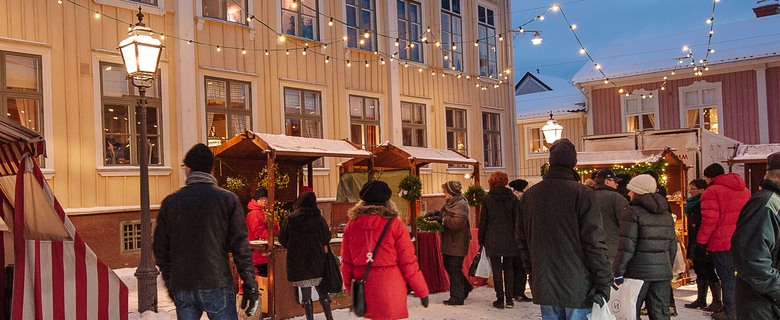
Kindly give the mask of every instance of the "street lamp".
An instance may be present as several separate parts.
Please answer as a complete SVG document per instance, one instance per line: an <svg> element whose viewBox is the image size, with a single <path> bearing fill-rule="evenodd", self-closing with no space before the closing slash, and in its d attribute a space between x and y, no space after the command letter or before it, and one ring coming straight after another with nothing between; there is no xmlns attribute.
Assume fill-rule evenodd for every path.
<svg viewBox="0 0 780 320"><path fill-rule="evenodd" d="M543 39L541 38L540 33L542 32L536 32L535 31L534 36L531 41L533 45L539 45L541 44Z"/></svg>
<svg viewBox="0 0 780 320"><path fill-rule="evenodd" d="M127 72L127 77L139 91L139 98L136 105L138 117L140 134L139 144L140 162L140 202L141 228L141 260L135 274L138 284L138 309L140 313L151 310L157 313L157 277L159 273L153 262L152 255L152 242L149 191L148 157L149 151L147 140L147 109L146 90L152 86L156 75L163 46L160 41L152 37L152 31L142 21L144 16L139 6L138 21L129 33L130 37L120 42L119 47Z"/></svg>
<svg viewBox="0 0 780 320"><path fill-rule="evenodd" d="M548 144L552 144L557 140L561 139L563 128L557 121L553 119L553 115L551 111L550 115L550 119L546 123L541 129L544 136L545 140Z"/></svg>

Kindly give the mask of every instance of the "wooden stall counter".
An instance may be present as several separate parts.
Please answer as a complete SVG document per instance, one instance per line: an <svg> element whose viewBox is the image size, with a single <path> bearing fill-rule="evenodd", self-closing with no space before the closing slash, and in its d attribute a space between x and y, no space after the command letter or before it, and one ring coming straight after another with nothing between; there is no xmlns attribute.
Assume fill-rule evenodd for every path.
<svg viewBox="0 0 780 320"><path fill-rule="evenodd" d="M304 315L303 307L299 304L295 288L287 281L286 261L287 257L287 250L277 243L269 253L269 247L267 241L250 241L250 246L253 251L270 254L269 263L269 277L267 284L272 287L263 291L264 299L268 299L273 301L273 310L267 310L275 314L264 314L262 318L286 319ZM351 306L351 298L343 290L341 293L331 294L331 306L332 310L347 308ZM331 240L330 246L335 256L340 259L341 244L342 238L335 238ZM313 304L315 309L315 313L322 312L321 305L316 300Z"/></svg>

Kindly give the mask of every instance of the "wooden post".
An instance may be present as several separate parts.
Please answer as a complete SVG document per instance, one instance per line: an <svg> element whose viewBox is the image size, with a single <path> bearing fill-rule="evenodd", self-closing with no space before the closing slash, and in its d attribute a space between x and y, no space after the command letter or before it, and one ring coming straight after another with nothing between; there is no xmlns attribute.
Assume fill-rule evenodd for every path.
<svg viewBox="0 0 780 320"><path fill-rule="evenodd" d="M269 230L267 239L268 243L269 258L268 269L268 285L266 289L266 294L268 294L268 309L271 319L275 319L275 307L274 284L275 280L273 263L274 259L274 223L273 218L267 222L267 230ZM267 164L266 168L267 172L267 180L268 202L267 208L271 208L275 202L275 150L267 150ZM273 212L269 212L273 216Z"/></svg>
<svg viewBox="0 0 780 320"><path fill-rule="evenodd" d="M311 161L307 166L307 179L308 187L312 188L313 190L313 181L314 177L313 172L313 165Z"/></svg>
<svg viewBox="0 0 780 320"><path fill-rule="evenodd" d="M409 219L411 230L411 236L414 240L415 254L419 257L419 240L417 237L417 224L416 220L417 216L417 199L409 201ZM411 161L412 170L411 174L415 176L419 177L419 167L418 167L415 159L413 158Z"/></svg>
<svg viewBox="0 0 780 320"><path fill-rule="evenodd" d="M374 180L374 159L375 155L372 154L368 159L367 177L368 181L370 181Z"/></svg>
<svg viewBox="0 0 780 320"><path fill-rule="evenodd" d="M473 180L474 178L474 185L478 186L480 185L479 164L480 163L476 163L475 165L474 163L474 169L472 175ZM475 219L474 223L478 226L481 218L481 205L477 205L476 207L475 205Z"/></svg>

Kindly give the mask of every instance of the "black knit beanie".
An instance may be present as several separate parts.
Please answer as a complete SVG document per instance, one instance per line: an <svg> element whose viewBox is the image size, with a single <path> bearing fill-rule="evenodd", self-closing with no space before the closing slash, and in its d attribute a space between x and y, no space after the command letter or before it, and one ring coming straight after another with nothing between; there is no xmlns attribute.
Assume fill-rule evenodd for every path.
<svg viewBox="0 0 780 320"><path fill-rule="evenodd" d="M360 199L368 203L373 203L378 204L383 203L390 199L392 195L392 191L386 183L382 181L376 180L372 180L363 185L359 193Z"/></svg>
<svg viewBox="0 0 780 320"><path fill-rule="evenodd" d="M725 173L724 169L721 165L717 163L713 163L708 166L704 169L703 174L706 177L710 178L714 178Z"/></svg>
<svg viewBox="0 0 780 320"><path fill-rule="evenodd" d="M214 155L210 149L204 144L198 143L189 150L186 155L183 161L185 165L193 171L199 171L209 173L211 172L214 164Z"/></svg>
<svg viewBox="0 0 780 320"><path fill-rule="evenodd" d="M317 200L316 195L315 193L311 191L307 191L307 192L302 193L299 197L296 204L297 208L316 208L317 206Z"/></svg>
<svg viewBox="0 0 780 320"><path fill-rule="evenodd" d="M570 168L574 168L577 163L577 152L575 147L571 141L566 138L557 140L553 143L549 150L550 155L549 158L549 162L551 166L560 166Z"/></svg>
<svg viewBox="0 0 780 320"><path fill-rule="evenodd" d="M255 191L253 199L257 200L261 198L268 197L268 192L266 188L260 187Z"/></svg>

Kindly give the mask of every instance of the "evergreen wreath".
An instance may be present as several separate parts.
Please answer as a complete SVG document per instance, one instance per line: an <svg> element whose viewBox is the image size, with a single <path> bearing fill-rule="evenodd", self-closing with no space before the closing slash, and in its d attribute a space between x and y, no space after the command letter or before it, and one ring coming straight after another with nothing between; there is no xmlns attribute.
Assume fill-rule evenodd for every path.
<svg viewBox="0 0 780 320"><path fill-rule="evenodd" d="M405 200L410 201L415 201L421 198L422 194L422 182L420 178L414 175L408 175L400 181L399 186L400 191L399 196Z"/></svg>
<svg viewBox="0 0 780 320"><path fill-rule="evenodd" d="M469 205L474 207L480 205L484 198L486 194L485 190L479 185L470 185L463 194L467 201Z"/></svg>
<svg viewBox="0 0 780 320"><path fill-rule="evenodd" d="M429 221L425 220L424 216L418 216L416 219L417 223L417 227L419 231L426 232L440 232L444 230L443 225L436 221Z"/></svg>

